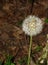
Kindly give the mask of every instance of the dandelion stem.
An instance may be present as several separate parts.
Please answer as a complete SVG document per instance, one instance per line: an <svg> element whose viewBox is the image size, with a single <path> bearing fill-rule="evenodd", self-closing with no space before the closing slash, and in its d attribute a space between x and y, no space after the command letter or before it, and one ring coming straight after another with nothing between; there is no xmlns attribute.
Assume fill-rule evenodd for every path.
<svg viewBox="0 0 48 65"><path fill-rule="evenodd" d="M48 63L48 33L47 35L47 65Z"/></svg>
<svg viewBox="0 0 48 65"><path fill-rule="evenodd" d="M30 57L32 45L32 36L30 36L30 43L29 48L28 59L27 65L31 64L30 63Z"/></svg>

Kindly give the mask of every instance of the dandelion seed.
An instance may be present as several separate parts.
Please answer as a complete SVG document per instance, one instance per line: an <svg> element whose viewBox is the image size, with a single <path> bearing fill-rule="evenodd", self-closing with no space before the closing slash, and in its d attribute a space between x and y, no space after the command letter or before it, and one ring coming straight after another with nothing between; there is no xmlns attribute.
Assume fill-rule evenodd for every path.
<svg viewBox="0 0 48 65"><path fill-rule="evenodd" d="M32 36L39 34L42 30L43 28L43 24L41 19L35 16L29 15L31 16L29 16L23 21L22 28L25 33L26 34L30 36L30 41L29 50L28 57L28 61L27 65L31 64L30 63L30 56L32 44Z"/></svg>
<svg viewBox="0 0 48 65"><path fill-rule="evenodd" d="M42 30L43 28L42 20L39 18L35 16L31 16L31 15L27 17L23 22L22 26L23 30L25 33L26 34L32 36L39 34Z"/></svg>

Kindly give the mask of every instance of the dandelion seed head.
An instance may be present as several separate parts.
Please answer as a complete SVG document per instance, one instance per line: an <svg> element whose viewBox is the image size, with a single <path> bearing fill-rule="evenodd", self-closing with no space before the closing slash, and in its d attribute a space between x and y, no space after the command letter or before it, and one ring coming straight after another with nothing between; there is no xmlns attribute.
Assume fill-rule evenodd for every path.
<svg viewBox="0 0 48 65"><path fill-rule="evenodd" d="M29 15L31 16L29 16L23 21L22 28L25 33L26 34L31 36L39 34L42 30L43 28L42 20L39 18L35 16Z"/></svg>

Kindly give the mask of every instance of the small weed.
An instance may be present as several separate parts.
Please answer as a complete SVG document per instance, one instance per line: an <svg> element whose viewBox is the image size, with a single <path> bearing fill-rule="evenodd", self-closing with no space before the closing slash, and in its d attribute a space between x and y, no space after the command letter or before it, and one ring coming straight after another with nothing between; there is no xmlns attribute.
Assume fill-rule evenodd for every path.
<svg viewBox="0 0 48 65"><path fill-rule="evenodd" d="M45 19L45 22L48 23L48 19Z"/></svg>
<svg viewBox="0 0 48 65"><path fill-rule="evenodd" d="M0 61L0 65L11 65L15 65L12 61L13 56L10 56L10 55L6 57L6 62L3 64L2 63L4 62Z"/></svg>
<svg viewBox="0 0 48 65"><path fill-rule="evenodd" d="M38 52L42 50L42 46L37 46L35 49L36 52Z"/></svg>

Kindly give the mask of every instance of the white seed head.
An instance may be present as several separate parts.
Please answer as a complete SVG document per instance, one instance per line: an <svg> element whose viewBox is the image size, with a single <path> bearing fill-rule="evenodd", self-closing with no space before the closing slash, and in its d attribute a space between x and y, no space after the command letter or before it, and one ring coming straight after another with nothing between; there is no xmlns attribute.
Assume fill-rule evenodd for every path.
<svg viewBox="0 0 48 65"><path fill-rule="evenodd" d="M29 16L24 20L22 25L23 31L27 34L31 36L39 34L42 30L43 26L42 21L41 19L35 16L29 15L31 16Z"/></svg>

